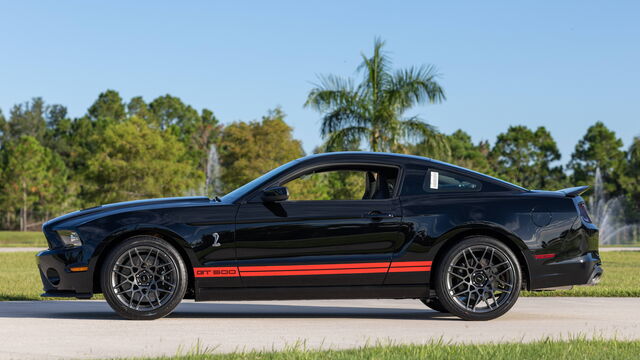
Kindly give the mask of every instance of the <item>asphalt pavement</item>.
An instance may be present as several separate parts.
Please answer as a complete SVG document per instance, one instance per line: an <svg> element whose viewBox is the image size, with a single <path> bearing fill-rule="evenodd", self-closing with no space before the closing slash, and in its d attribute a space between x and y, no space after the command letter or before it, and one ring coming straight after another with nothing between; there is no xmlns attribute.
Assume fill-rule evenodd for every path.
<svg viewBox="0 0 640 360"><path fill-rule="evenodd" d="M382 343L421 343L436 341L473 343L530 341L545 338L564 339L577 336L628 339L640 339L640 298L556 298L521 298L508 314L496 320L485 322L462 321L450 315L432 311L416 300L346 300L247 302L202 302L184 301L173 314L166 318L153 321L132 321L120 319L104 301L31 301L0 302L0 359L21 358L41 359L102 358L183 354L197 347L216 352L244 351L258 349L275 350L294 345L310 348L349 348Z"/></svg>

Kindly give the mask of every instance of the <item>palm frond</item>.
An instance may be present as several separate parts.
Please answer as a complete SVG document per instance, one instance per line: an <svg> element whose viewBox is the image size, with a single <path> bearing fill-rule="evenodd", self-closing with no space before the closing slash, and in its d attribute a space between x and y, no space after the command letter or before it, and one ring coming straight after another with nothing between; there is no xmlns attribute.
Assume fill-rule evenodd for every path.
<svg viewBox="0 0 640 360"><path fill-rule="evenodd" d="M437 128L432 125L422 121L418 116L414 116L400 121L399 120L399 124L402 130L402 136L411 141L411 140L422 141L426 137L432 136L438 133Z"/></svg>
<svg viewBox="0 0 640 360"><path fill-rule="evenodd" d="M635 158L640 158L640 136L635 136L637 137L634 137L633 141L628 151L629 156L635 155Z"/></svg>
<svg viewBox="0 0 640 360"><path fill-rule="evenodd" d="M370 57L362 53L362 62L357 69L364 77L356 86L352 79L333 76L320 77L320 83L313 88L309 94L305 105L323 113L321 134L333 148L345 149L345 141L366 141L372 151L392 151L396 149L408 150L411 141L423 142L431 148L436 148L448 151L448 145L445 138L433 127L424 123L418 118L403 119L403 114L414 105L427 102L436 103L446 99L444 92L437 80L439 74L434 66L413 67L391 73L391 60L384 50L385 43L379 38L375 38L373 53ZM407 144L404 140L411 140Z"/></svg>
<svg viewBox="0 0 640 360"><path fill-rule="evenodd" d="M397 107L399 111L403 111L411 107L416 104L421 104L426 102L433 103L438 103L447 100L443 89L437 80L439 76L435 67L430 65L428 66L412 67L396 71L392 79L386 94L386 98L390 106Z"/></svg>
<svg viewBox="0 0 640 360"><path fill-rule="evenodd" d="M354 126L364 127L367 124L368 120L360 111L357 105L351 106L344 106L333 109L322 118L321 135L324 138L331 133L338 131L342 129Z"/></svg>
<svg viewBox="0 0 640 360"><path fill-rule="evenodd" d="M443 158L446 159L450 156L451 152L448 141L445 135L438 131L436 127L421 121L419 117L415 116L400 122L404 139L406 143L417 143L419 148L426 153L420 154L421 155L427 155L431 157Z"/></svg>
<svg viewBox="0 0 640 360"><path fill-rule="evenodd" d="M328 138L324 146L326 151L330 152L333 151L358 150L362 140L368 136L370 129L366 127L353 126L351 127L347 127L336 131L329 134Z"/></svg>
<svg viewBox="0 0 640 360"><path fill-rule="evenodd" d="M387 53L383 50L385 42L379 38L374 39L374 49L372 57L367 57L363 52L361 55L363 62L358 66L357 71L363 73L364 78L358 89L362 95L367 94L375 104L377 98L380 98L380 95L388 85L392 79L390 72L392 62Z"/></svg>
<svg viewBox="0 0 640 360"><path fill-rule="evenodd" d="M343 106L348 104L357 98L357 93L354 88L353 80L349 78L344 78L332 75L325 76L319 76L320 81L310 92L304 106L313 108L315 110L323 112L333 107Z"/></svg>

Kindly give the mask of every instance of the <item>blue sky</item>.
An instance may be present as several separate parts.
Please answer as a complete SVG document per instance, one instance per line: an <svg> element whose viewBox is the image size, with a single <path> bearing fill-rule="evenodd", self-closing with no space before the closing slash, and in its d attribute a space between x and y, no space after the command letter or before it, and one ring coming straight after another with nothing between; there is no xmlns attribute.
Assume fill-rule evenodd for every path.
<svg viewBox="0 0 640 360"><path fill-rule="evenodd" d="M167 92L200 109L207 106L224 122L257 119L275 106L281 106L308 153L319 141L319 114L302 106L317 75L330 73L353 77L362 52L370 53L375 35L387 40L387 48L398 67L431 63L438 67L448 99L444 104L419 107L408 115L418 114L447 134L461 128L471 134L474 140L493 139L510 125L545 126L552 132L567 162L575 144L590 125L599 120L617 132L627 146L634 136L640 136L640 40L640 2L634 1L439 2L341 1L198 2L126 1L92 2L80 1L4 1L0 3L0 107L6 116L12 105L40 95L48 102L67 105L71 116L81 116L102 90L117 89L126 100L140 94L148 101Z"/></svg>

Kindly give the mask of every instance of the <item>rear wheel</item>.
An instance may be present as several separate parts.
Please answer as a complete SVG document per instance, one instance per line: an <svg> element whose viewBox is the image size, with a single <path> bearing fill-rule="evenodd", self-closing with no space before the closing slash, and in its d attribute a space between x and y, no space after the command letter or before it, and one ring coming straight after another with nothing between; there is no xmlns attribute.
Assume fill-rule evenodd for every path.
<svg viewBox="0 0 640 360"><path fill-rule="evenodd" d="M134 320L155 319L168 315L180 302L186 293L188 278L185 264L178 252L167 242L156 237L148 236L135 236L115 247L109 254L103 265L101 273L101 284L104 295L110 306L120 315L125 318Z"/></svg>
<svg viewBox="0 0 640 360"><path fill-rule="evenodd" d="M521 271L516 257L510 249L502 243L494 239L486 237L470 237L457 244L446 253L436 271L435 288L437 296L442 305L453 314L467 320L491 320L504 314L514 305L518 298L521 286Z"/></svg>

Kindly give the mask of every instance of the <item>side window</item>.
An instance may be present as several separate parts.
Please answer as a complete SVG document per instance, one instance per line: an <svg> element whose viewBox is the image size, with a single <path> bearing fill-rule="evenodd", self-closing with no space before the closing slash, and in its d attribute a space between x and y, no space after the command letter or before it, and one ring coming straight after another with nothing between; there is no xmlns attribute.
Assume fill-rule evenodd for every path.
<svg viewBox="0 0 640 360"><path fill-rule="evenodd" d="M354 200L385 199L390 198L394 195L398 171L394 168L366 167L357 167L353 168L344 167L330 168L318 169L281 184L288 187L291 201L302 200Z"/></svg>
<svg viewBox="0 0 640 360"><path fill-rule="evenodd" d="M474 179L461 175L435 169L423 170L410 170L405 177L405 181L403 185L402 194L404 196L434 193L465 192L473 192L480 191L481 187L481 183Z"/></svg>

